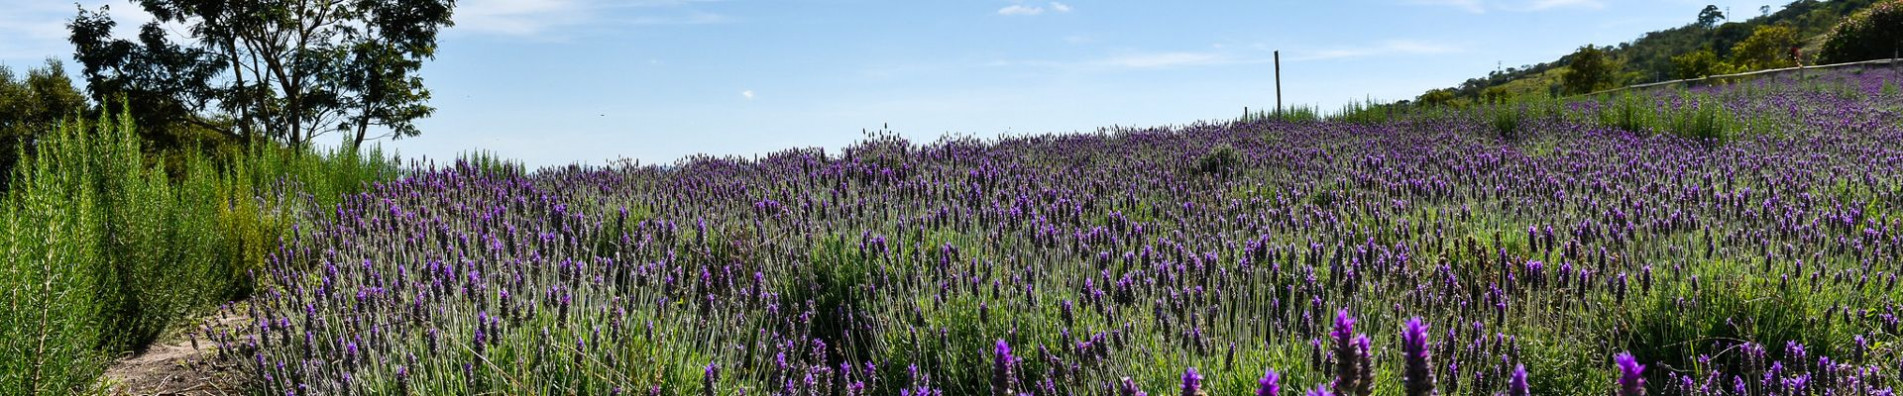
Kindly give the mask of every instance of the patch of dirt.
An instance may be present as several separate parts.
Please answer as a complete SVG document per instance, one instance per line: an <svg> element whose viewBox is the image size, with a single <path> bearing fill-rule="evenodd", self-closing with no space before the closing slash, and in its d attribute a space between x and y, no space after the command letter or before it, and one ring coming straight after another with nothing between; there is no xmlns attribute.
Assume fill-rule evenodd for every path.
<svg viewBox="0 0 1903 396"><path fill-rule="evenodd" d="M199 396L241 395L242 373L235 363L219 358L217 344L203 336L203 330L208 327L217 331L244 328L245 315L240 311L233 309L220 309L212 316L185 328L176 330L151 346L143 354L119 359L104 373L104 385L110 395Z"/></svg>

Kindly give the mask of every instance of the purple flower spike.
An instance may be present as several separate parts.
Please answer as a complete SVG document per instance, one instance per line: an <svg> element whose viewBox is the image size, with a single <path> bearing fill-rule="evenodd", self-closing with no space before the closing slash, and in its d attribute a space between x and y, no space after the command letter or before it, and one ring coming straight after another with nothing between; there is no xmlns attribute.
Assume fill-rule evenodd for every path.
<svg viewBox="0 0 1903 396"><path fill-rule="evenodd" d="M1201 382L1203 378L1194 367L1189 367L1183 375L1182 380L1182 396L1199 396L1204 394L1201 388Z"/></svg>
<svg viewBox="0 0 1903 396"><path fill-rule="evenodd" d="M1623 352L1615 356L1614 360L1620 372L1617 391L1618 396L1643 396L1645 392L1645 381L1642 377L1644 366L1638 363L1635 357L1628 352Z"/></svg>
<svg viewBox="0 0 1903 396"><path fill-rule="evenodd" d="M1355 318L1346 310L1339 310L1335 323L1335 328L1330 334L1333 340L1333 353L1336 364L1336 378L1331 385L1331 391L1336 394L1365 396L1372 393L1372 366L1369 342L1365 335L1356 334L1354 330Z"/></svg>
<svg viewBox="0 0 1903 396"><path fill-rule="evenodd" d="M706 365L704 372L704 381L702 394L708 396L712 396L716 394L719 374L719 367L714 363L711 362Z"/></svg>
<svg viewBox="0 0 1903 396"><path fill-rule="evenodd" d="M1319 386L1315 389L1309 391L1304 394L1307 396L1335 396L1335 393L1331 392L1326 385L1322 386Z"/></svg>
<svg viewBox="0 0 1903 396"><path fill-rule="evenodd" d="M1119 389L1119 396L1149 396L1129 377L1122 377Z"/></svg>
<svg viewBox="0 0 1903 396"><path fill-rule="evenodd" d="M1279 378L1279 374L1272 369L1266 371L1264 376L1259 381L1259 386L1256 392L1256 396L1274 396L1278 395L1280 391Z"/></svg>
<svg viewBox="0 0 1903 396"><path fill-rule="evenodd" d="M1431 353L1428 346L1428 327L1421 322L1420 318L1411 318L1406 324L1402 336L1402 346L1404 358L1404 386L1405 394L1411 396L1432 395L1436 393L1435 383L1431 369L1430 357Z"/></svg>
<svg viewBox="0 0 1903 396"><path fill-rule="evenodd" d="M1531 395L1525 367L1523 364L1517 364L1509 379L1508 390L1508 396L1529 396Z"/></svg>
<svg viewBox="0 0 1903 396"><path fill-rule="evenodd" d="M1012 354L1011 347L1002 339L998 339L994 351L994 362L992 384L992 395L997 396L1015 395L1015 370L1016 360Z"/></svg>

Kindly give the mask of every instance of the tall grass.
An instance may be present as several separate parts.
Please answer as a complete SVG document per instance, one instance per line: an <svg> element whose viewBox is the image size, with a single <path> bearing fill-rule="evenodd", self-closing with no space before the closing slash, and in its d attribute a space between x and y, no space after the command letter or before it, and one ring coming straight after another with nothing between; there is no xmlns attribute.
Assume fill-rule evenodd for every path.
<svg viewBox="0 0 1903 396"><path fill-rule="evenodd" d="M64 394L89 387L113 356L141 351L178 322L217 303L244 297L253 289L249 274L260 267L304 209L333 204L343 194L361 189L365 182L396 177L396 163L373 150L365 156L350 150L300 150L261 145L223 162L188 154L183 171L176 177L148 164L134 125L125 116L66 122L23 154L13 183L1 206L0 247L6 257L0 268L0 366L0 395Z"/></svg>
<svg viewBox="0 0 1903 396"><path fill-rule="evenodd" d="M1320 112L1309 106L1294 105L1279 109L1261 109L1253 110L1245 109L1243 116L1237 121L1245 123L1264 121L1299 122L1311 122L1321 120Z"/></svg>
<svg viewBox="0 0 1903 396"><path fill-rule="evenodd" d="M1722 143L1735 137L1742 124L1717 100L1708 95L1682 91L1676 95L1662 97L1647 93L1624 93L1611 96L1604 101L1598 115L1600 125L1640 134L1669 134L1678 137L1712 143Z"/></svg>

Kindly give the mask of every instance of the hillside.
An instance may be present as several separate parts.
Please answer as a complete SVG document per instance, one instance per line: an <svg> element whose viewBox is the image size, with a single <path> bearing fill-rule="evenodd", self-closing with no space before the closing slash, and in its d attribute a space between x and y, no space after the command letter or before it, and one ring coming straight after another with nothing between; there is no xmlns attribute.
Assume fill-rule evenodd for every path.
<svg viewBox="0 0 1903 396"><path fill-rule="evenodd" d="M1814 55L1828 31L1848 15L1875 4L1878 0L1797 0L1772 13L1768 8L1760 9L1757 16L1742 20L1736 20L1739 15L1728 15L1721 22L1706 26L1698 23L1699 9L1686 9L1688 23L1682 26L1645 33L1633 41L1607 46L1610 54L1622 67L1617 77L1617 84L1639 84L1675 79L1672 57L1708 49L1719 59L1731 59L1733 47L1749 38L1759 27L1783 25L1792 28L1800 39L1807 58ZM1559 95L1559 73L1571 60L1571 54L1549 62L1510 68L1467 80L1454 87L1437 90L1451 92L1457 103L1469 103L1529 94ZM1732 10L1737 14L1744 14L1747 10Z"/></svg>

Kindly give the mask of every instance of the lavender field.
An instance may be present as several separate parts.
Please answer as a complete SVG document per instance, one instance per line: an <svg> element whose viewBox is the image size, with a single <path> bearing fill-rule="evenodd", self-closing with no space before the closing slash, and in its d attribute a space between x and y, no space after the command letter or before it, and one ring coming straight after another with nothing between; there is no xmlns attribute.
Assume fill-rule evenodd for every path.
<svg viewBox="0 0 1903 396"><path fill-rule="evenodd" d="M313 213L268 261L252 302L226 308L249 318L243 329L206 331L227 357L241 361L260 394L1051 395L1431 394L1760 395L1890 394L1903 383L1898 274L1903 268L1903 96L1897 93L1898 72L1888 68L1795 74L1707 87L1455 110L1415 109L1314 120L1271 117L1167 127L981 139L950 137L924 144L881 132L843 150L791 149L756 158L690 158L666 165L574 166L523 172L475 163L442 164L348 197L331 213Z"/></svg>

